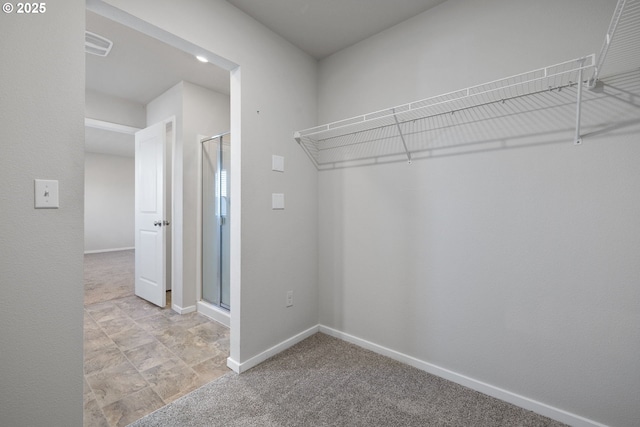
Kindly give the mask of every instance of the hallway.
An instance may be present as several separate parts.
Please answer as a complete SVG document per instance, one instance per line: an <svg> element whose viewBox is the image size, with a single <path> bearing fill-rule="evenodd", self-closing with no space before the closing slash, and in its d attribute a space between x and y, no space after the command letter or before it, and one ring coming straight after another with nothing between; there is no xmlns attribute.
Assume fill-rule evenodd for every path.
<svg viewBox="0 0 640 427"><path fill-rule="evenodd" d="M84 318L84 426L124 426L194 390L212 380L230 371L226 366L229 349L229 328L197 313L179 315L170 309L170 291L167 295L167 307L162 309L135 296L133 288L134 251L124 251L85 255L84 279L85 293Z"/></svg>

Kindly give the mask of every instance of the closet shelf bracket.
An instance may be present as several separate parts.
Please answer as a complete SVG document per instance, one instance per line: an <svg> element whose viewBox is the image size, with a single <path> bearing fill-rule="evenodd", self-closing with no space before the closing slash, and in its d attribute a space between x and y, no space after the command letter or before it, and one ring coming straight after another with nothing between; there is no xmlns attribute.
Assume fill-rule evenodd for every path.
<svg viewBox="0 0 640 427"><path fill-rule="evenodd" d="M407 156L408 162L408 164L411 164L412 160L411 154L408 149L407 146L406 141L401 128L396 114L395 113L395 108L393 108L393 115L394 119L398 132L399 136L401 139L404 150Z"/></svg>
<svg viewBox="0 0 640 427"><path fill-rule="evenodd" d="M578 72L577 92L576 99L576 129L575 134L574 145L578 145L582 144L581 129L580 130L581 120L581 110L582 98L583 78L583 74L584 58L581 62L581 65Z"/></svg>
<svg viewBox="0 0 640 427"><path fill-rule="evenodd" d="M604 42L599 53L592 77L589 79L588 86L591 89L595 88L601 73L618 27L623 17L626 16L626 22L628 27L632 27L638 23L640 13L638 9L638 4L631 4L634 0L618 0L606 34ZM623 33L621 36L624 40L623 44L628 44L633 47L634 45L628 41L637 39L638 29L632 30L623 28ZM632 52L634 50L628 50L624 53ZM625 8L629 2L629 7ZM627 12L625 16L622 12Z"/></svg>
<svg viewBox="0 0 640 427"><path fill-rule="evenodd" d="M315 156L310 152L308 147L307 146L307 145L302 142L302 137L301 132L297 131L294 134L294 138L297 142L302 148L317 169L321 168L320 167L316 160L316 156Z"/></svg>

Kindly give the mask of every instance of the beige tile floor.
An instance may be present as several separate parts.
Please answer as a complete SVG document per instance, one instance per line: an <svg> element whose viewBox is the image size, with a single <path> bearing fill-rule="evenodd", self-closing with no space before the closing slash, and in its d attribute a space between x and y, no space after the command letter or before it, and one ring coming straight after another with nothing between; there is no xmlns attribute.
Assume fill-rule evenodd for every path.
<svg viewBox="0 0 640 427"><path fill-rule="evenodd" d="M85 290L84 329L84 426L124 426L190 392L229 371L225 364L229 353L229 332L228 328L197 313L179 315L167 307L162 309L135 296L131 290L128 296L119 296L127 293L119 291L118 298L103 300L89 294L99 291L99 286L92 286L90 291ZM85 284L89 275L85 272Z"/></svg>

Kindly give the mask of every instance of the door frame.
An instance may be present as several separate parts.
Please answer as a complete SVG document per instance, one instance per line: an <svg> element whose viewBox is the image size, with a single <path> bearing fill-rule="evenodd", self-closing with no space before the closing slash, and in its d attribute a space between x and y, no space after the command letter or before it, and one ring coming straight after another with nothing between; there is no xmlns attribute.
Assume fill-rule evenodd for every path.
<svg viewBox="0 0 640 427"><path fill-rule="evenodd" d="M197 173L198 177L197 184L197 202L196 231L197 239L196 243L197 247L196 252L196 262L198 267L196 273L197 290L196 295L197 300L196 303L198 312L228 327L231 327L231 316L230 311L225 310L208 303L202 300L202 282L203 278L202 271L203 264L202 247L203 241L202 234L203 230L202 223L202 210L203 206L202 189L202 181L203 175L202 162L203 158L202 141L213 137L197 134L197 136L197 142L200 147L198 154L197 162L198 168Z"/></svg>
<svg viewBox="0 0 640 427"><path fill-rule="evenodd" d="M230 303L233 308L230 318L230 354L226 365L236 372L240 372L241 354L240 350L241 334L241 272L242 268L241 227L241 164L242 141L241 80L241 65L177 36L170 32L125 12L100 0L87 0L86 9L182 50L193 55L206 55L210 62L230 72L230 121L231 143L231 211L236 213L230 227L231 238L230 247ZM175 294L182 293L182 235L181 224L175 223L178 218L174 217L172 252L173 263L172 280L172 307ZM174 187L174 203L176 194L182 189ZM181 161L176 154L175 162ZM174 204L173 214L177 213ZM178 245L178 234L181 240Z"/></svg>

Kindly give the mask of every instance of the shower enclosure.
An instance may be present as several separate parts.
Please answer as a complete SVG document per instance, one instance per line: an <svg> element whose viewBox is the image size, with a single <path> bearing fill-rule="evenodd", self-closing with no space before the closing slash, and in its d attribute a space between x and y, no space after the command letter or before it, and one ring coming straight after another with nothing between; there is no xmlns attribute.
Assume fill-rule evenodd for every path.
<svg viewBox="0 0 640 427"><path fill-rule="evenodd" d="M230 226L229 222L230 208L230 173L229 169L230 161L230 137L229 132L201 140L202 146L202 300L212 305L230 311L230 285L229 264Z"/></svg>

